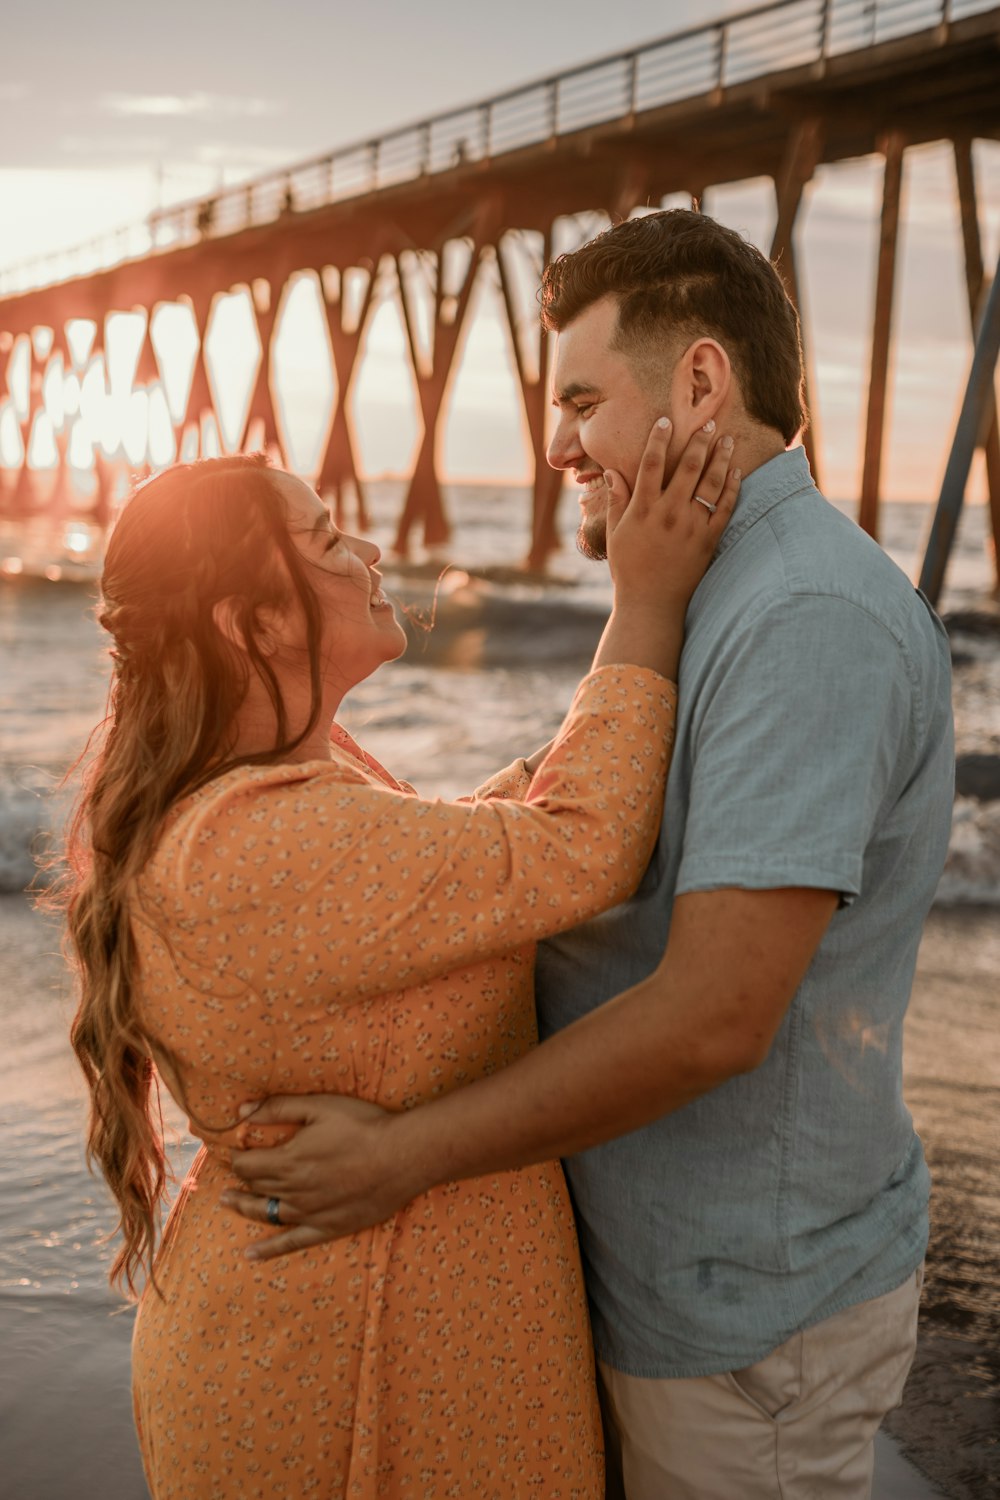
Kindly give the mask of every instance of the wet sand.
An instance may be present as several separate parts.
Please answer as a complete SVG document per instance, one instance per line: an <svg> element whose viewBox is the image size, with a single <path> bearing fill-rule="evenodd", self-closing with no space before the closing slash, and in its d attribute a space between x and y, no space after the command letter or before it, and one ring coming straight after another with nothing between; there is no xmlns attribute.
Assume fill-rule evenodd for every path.
<svg viewBox="0 0 1000 1500"><path fill-rule="evenodd" d="M934 910L927 925L907 1025L904 1064L907 1100L921 1135L933 1177L932 1220L917 1354L901 1408L886 1425L908 1455L950 1500L996 1500L1000 1495L1000 946L1000 909Z"/></svg>
<svg viewBox="0 0 1000 1500"><path fill-rule="evenodd" d="M147 1500L132 1429L128 1367L131 1314L118 1315L104 1281L108 1251L94 1242L113 1223L102 1187L87 1176L81 1159L82 1096L65 1038L69 1006L54 934L19 895L0 898L0 950L3 954L0 1021L5 1043L0 1060L0 1493L27 1500ZM996 1146L1000 1073L1000 912L995 909L936 911L928 922L908 1026L906 1068L908 1097L934 1173L933 1227L917 1360L901 1408L888 1423L891 1437L879 1442L874 1500L989 1500L1000 1495L1000 1185Z"/></svg>

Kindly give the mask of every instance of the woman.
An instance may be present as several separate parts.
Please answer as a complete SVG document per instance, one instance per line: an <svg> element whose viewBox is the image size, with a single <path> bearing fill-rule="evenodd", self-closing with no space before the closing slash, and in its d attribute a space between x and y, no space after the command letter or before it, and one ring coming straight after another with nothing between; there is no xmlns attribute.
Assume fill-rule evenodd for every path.
<svg viewBox="0 0 1000 1500"><path fill-rule="evenodd" d="M404 649L404 636L381 590L374 545L338 534L310 487L251 458L219 459L173 469L148 482L127 505L107 549L101 621L114 637L115 678L104 744L90 774L71 837L69 928L83 990L72 1038L92 1093L89 1145L120 1205L123 1242L111 1275L129 1286L153 1269L138 1312L133 1354L135 1412L146 1472L154 1498L511 1495L598 1497L602 1492L600 1439L584 1300L568 1201L557 1164L436 1190L376 1229L263 1267L246 1259L261 1228L219 1210L231 1146L284 1138L239 1122L242 1099L277 1092L349 1092L398 1110L502 1066L534 1043L530 944L613 904L637 885L655 838L668 756L683 613L736 499L726 451L698 435L702 492L721 497L713 515L677 479L660 495L668 432L655 428L633 501L610 507L616 603L594 666L522 802L504 799L503 783L471 803L422 802L330 723L345 692ZM203 1143L154 1254L165 1164L155 1104L154 1064Z"/></svg>

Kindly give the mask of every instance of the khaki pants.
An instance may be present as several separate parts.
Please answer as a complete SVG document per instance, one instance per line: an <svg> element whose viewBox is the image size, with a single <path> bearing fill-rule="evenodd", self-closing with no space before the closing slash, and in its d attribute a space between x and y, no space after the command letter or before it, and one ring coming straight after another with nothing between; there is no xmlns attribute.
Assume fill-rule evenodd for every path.
<svg viewBox="0 0 1000 1500"><path fill-rule="evenodd" d="M644 1379L625 1375L600 1362L599 1380L608 1462L607 1500L870 1500L875 1436L883 1417L899 1403L915 1349L922 1268L897 1290L840 1313L792 1337L757 1364L731 1373L693 1379Z"/></svg>

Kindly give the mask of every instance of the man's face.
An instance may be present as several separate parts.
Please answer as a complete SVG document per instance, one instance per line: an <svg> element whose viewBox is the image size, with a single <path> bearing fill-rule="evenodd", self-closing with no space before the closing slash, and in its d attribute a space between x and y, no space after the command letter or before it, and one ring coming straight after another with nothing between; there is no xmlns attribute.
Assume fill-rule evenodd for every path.
<svg viewBox="0 0 1000 1500"><path fill-rule="evenodd" d="M607 468L620 472L631 490L634 486L640 459L654 423L662 415L671 415L668 406L671 370L665 368L660 391L638 381L634 366L625 354L610 347L617 325L617 302L609 296L589 307L558 334L553 377L553 402L559 413L558 425L548 447L547 458L553 468L574 471L580 490L581 521L577 537L578 546L589 558L606 558L606 515L608 494L602 475Z"/></svg>

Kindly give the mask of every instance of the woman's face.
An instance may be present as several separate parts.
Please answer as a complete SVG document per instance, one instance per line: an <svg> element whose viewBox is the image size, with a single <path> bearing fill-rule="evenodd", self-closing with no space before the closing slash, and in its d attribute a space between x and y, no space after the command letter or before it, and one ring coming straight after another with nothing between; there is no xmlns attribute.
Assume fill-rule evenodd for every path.
<svg viewBox="0 0 1000 1500"><path fill-rule="evenodd" d="M282 497L293 542L308 566L308 577L316 593L324 623L323 649L325 673L344 690L363 680L385 662L399 657L406 648L406 636L381 588L381 574L374 568L381 555L375 543L338 532L320 498L304 481L288 473L276 472L273 477Z"/></svg>

